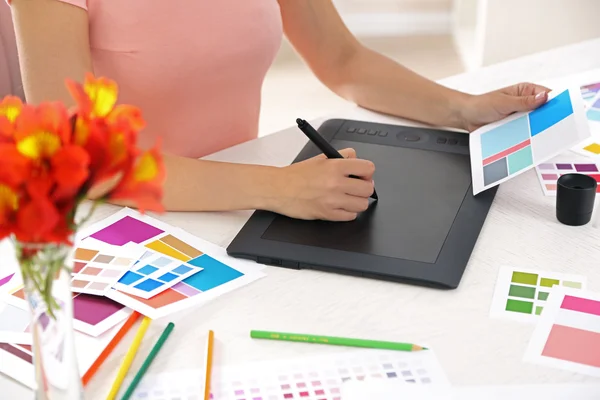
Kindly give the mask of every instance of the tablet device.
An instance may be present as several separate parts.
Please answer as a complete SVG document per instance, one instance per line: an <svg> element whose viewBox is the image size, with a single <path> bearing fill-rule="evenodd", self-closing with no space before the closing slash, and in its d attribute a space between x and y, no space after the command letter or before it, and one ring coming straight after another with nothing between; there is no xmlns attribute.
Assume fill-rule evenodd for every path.
<svg viewBox="0 0 600 400"><path fill-rule="evenodd" d="M228 247L227 251L231 256L244 258L271 265L299 269L312 269L443 288L457 288L496 193L497 187L476 196L472 195L468 135L464 133L359 121L335 119L326 121L317 131L338 150L350 147L355 149L359 158L372 160L376 166L374 180L379 199L352 222L309 221L294 219L266 211L256 211ZM293 162L298 162L319 154L319 150L310 141Z"/></svg>

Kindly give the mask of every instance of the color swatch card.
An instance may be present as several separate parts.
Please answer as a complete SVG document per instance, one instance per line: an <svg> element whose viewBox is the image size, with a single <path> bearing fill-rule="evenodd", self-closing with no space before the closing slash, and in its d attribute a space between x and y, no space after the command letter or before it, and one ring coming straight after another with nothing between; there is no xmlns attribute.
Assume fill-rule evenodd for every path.
<svg viewBox="0 0 600 400"><path fill-rule="evenodd" d="M553 161L541 164L536 167L536 172L542 188L543 192L546 196L556 196L558 178L563 175L573 173L584 174L590 176L596 180L599 184L596 192L600 193L600 164L590 163L551 162Z"/></svg>
<svg viewBox="0 0 600 400"><path fill-rule="evenodd" d="M554 286L582 289L586 289L586 280L584 276L503 266L500 268L490 311L491 317L504 318L525 322L535 322L539 320L538 316L542 313L550 293Z"/></svg>
<svg viewBox="0 0 600 400"><path fill-rule="evenodd" d="M126 320L132 312L132 310L106 297L92 295L79 293L73 293L73 309L74 315L73 328L78 331L91 336L97 337ZM7 303L24 310L28 310L28 305L25 299L25 295L22 284L19 282L5 295L3 300Z"/></svg>
<svg viewBox="0 0 600 400"><path fill-rule="evenodd" d="M151 298L187 278L201 271L204 268L187 263L168 255L154 251L148 248L143 253L139 261L112 287L116 290L146 299ZM168 235L162 239L168 242L174 242L179 240L171 235Z"/></svg>
<svg viewBox="0 0 600 400"><path fill-rule="evenodd" d="M529 362L563 369L583 374L600 377L600 294L591 292L561 288L554 290L532 336L524 359Z"/></svg>
<svg viewBox="0 0 600 400"><path fill-rule="evenodd" d="M7 343L28 344L32 344L32 336L28 329L31 322L31 317L30 312L9 304L0 304L0 343Z"/></svg>
<svg viewBox="0 0 600 400"><path fill-rule="evenodd" d="M143 247L152 254L160 254L166 260L177 260L178 264L170 271L178 277L170 281L164 273L156 280L167 285L177 282L153 297L146 298L128 293L122 290L111 289L106 296L153 319L160 318L174 312L202 304L223 294L241 287L265 276L260 270L262 266L251 261L236 259L228 256L225 249L158 220L130 209L125 208L120 211L80 232L80 237L88 237L115 246L122 246L132 243ZM178 266L193 266L200 271L182 280L177 278L189 271L177 270ZM148 265L153 268L161 269L157 265L144 263L145 259L137 263L132 270L137 274L147 276L134 268L143 268ZM134 286L148 278L140 278L133 283Z"/></svg>
<svg viewBox="0 0 600 400"><path fill-rule="evenodd" d="M378 379L416 386L448 388L449 383L433 352L425 351L410 353L406 352L375 350L360 350L320 356L262 362L236 366L216 368L212 374L211 398L222 400L285 400L289 399L312 400L342 400L342 390L344 383L353 380ZM132 398L149 400L202 399L203 387L203 370L189 370L146 376L137 388Z"/></svg>
<svg viewBox="0 0 600 400"><path fill-rule="evenodd" d="M123 247L108 245L104 243L88 239L84 239L77 245L71 262L73 266L72 273L71 288L73 292L80 293L84 293L102 296L122 278L145 251L134 246L123 246Z"/></svg>
<svg viewBox="0 0 600 400"><path fill-rule="evenodd" d="M23 345L11 343L0 343L0 372L14 379L32 389L35 389L35 375L32 349L30 345ZM81 377L85 374L118 331L123 324L122 322L99 337L92 337L75 331L75 344L78 365Z"/></svg>
<svg viewBox="0 0 600 400"><path fill-rule="evenodd" d="M597 89L600 87L600 83L593 83L582 87L582 97L584 98L585 106L585 111L591 133L591 137L573 147L571 150L576 153L596 159L600 158L600 91Z"/></svg>
<svg viewBox="0 0 600 400"><path fill-rule="evenodd" d="M586 105L591 105L594 101L600 94L600 82L595 82L593 83L586 84L580 87L582 97Z"/></svg>
<svg viewBox="0 0 600 400"><path fill-rule="evenodd" d="M482 127L470 134L470 150L473 192L477 194L508 180L554 157L587 139L591 136L579 88L551 92L548 102L532 112L515 114L500 121Z"/></svg>

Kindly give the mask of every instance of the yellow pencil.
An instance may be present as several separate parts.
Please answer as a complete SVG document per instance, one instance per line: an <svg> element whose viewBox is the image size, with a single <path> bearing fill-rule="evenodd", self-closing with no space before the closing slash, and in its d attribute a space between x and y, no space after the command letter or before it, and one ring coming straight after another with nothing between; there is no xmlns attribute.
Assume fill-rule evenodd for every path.
<svg viewBox="0 0 600 400"><path fill-rule="evenodd" d="M144 317L131 345L123 360L115 380L107 397L107 400L114 400L116 397L132 363L151 321L149 317Z"/></svg>
<svg viewBox="0 0 600 400"><path fill-rule="evenodd" d="M214 332L211 330L209 330L207 345L206 362L205 370L206 374L205 379L205 387L204 400L209 400L210 398L211 375L212 371L213 348L214 342Z"/></svg>

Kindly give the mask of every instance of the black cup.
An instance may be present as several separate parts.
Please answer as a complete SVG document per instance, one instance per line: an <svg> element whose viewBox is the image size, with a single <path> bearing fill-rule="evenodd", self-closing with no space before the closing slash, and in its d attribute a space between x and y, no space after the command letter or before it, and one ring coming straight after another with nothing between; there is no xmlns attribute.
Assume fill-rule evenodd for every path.
<svg viewBox="0 0 600 400"><path fill-rule="evenodd" d="M559 221L564 224L574 226L579 226L587 224L591 219L594 206L597 184L595 179L587 175L574 173L561 176L558 180L557 185L556 212L556 216Z"/></svg>

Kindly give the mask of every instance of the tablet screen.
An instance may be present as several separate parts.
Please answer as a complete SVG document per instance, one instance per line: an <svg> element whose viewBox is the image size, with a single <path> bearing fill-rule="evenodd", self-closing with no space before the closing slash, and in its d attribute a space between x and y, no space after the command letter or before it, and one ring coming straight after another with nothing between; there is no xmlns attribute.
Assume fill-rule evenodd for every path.
<svg viewBox="0 0 600 400"><path fill-rule="evenodd" d="M469 190L471 181L468 155L453 154L444 152L337 140L331 142L337 148L352 147L356 149L358 157L377 161L374 179L379 198L369 209L351 222L300 221L278 215L262 235L264 239L335 249L343 251L403 259L426 263L435 263L462 203Z"/></svg>

